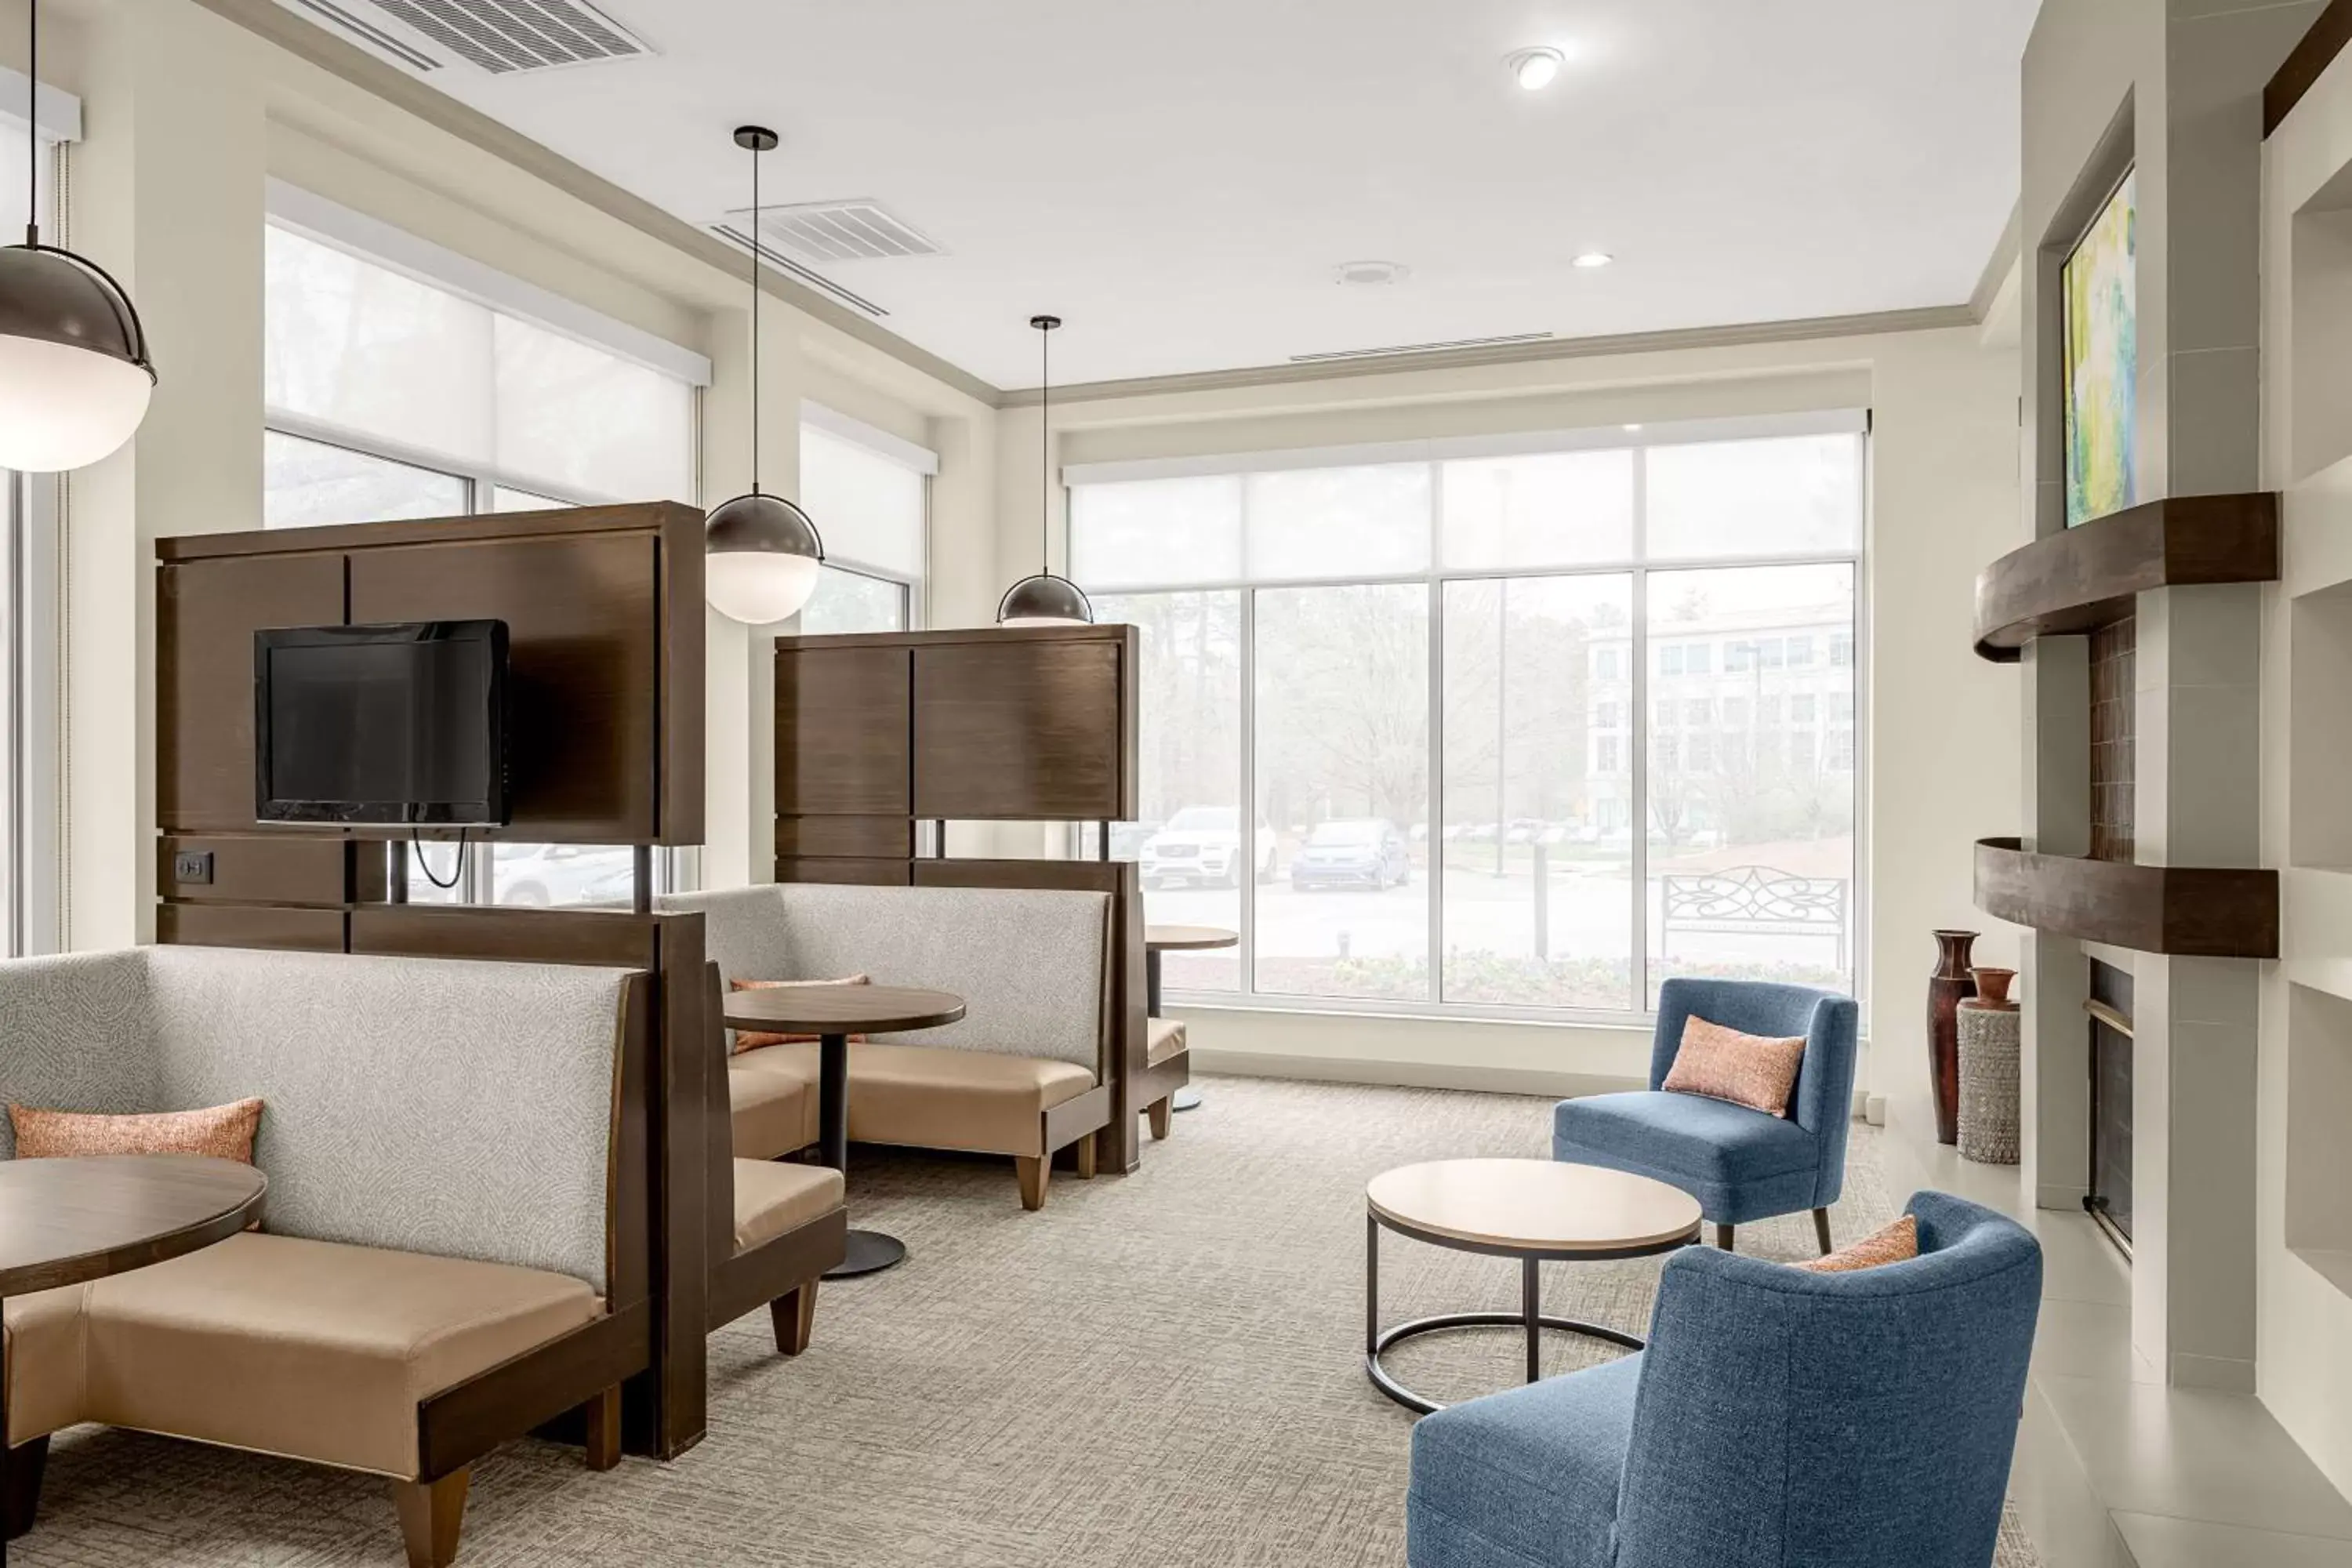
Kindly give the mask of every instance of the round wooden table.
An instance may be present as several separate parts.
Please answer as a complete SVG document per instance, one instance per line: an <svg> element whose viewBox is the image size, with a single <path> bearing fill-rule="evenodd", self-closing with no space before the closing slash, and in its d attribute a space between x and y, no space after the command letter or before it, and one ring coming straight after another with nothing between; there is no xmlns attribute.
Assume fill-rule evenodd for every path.
<svg viewBox="0 0 2352 1568"><path fill-rule="evenodd" d="M249 1164L193 1156L155 1155L7 1160L0 1163L0 1310L5 1299L94 1280L174 1258L218 1242L242 1230L260 1214L268 1184L266 1175ZM0 1377L0 1497L11 1497L6 1433L6 1379ZM6 1561L5 1539L0 1541L0 1566Z"/></svg>
<svg viewBox="0 0 2352 1568"><path fill-rule="evenodd" d="M1642 1339L1602 1325L1541 1314L1538 1265L1543 1261L1623 1259L1668 1252L1696 1242L1701 1233L1701 1206L1692 1195L1654 1179L1603 1168L1548 1160L1465 1159L1408 1165L1378 1175L1368 1184L1366 1369L1371 1383L1392 1400L1422 1414L1443 1407L1398 1384L1381 1363L1381 1354L1402 1340L1445 1329L1523 1326L1528 1383L1539 1379L1539 1331L1547 1329L1588 1336L1639 1350ZM1457 1312L1414 1320L1383 1331L1379 1321L1379 1234L1383 1226L1404 1236L1454 1249L1519 1258L1522 1266L1521 1312Z"/></svg>
<svg viewBox="0 0 2352 1568"><path fill-rule="evenodd" d="M870 984L786 985L730 991L723 1005L724 1024L738 1030L817 1035L820 1047L820 1157L826 1165L847 1174L847 1046L850 1034L873 1035L940 1026L964 1018L966 1008L961 997L939 990ZM907 1257L904 1242L883 1232L851 1229L844 1260L826 1272L827 1279L856 1277L890 1268Z"/></svg>
<svg viewBox="0 0 2352 1568"><path fill-rule="evenodd" d="M1165 952L1190 952L1225 949L1239 945L1238 932L1209 925L1147 925L1147 1015L1153 1017L1160 1016L1162 995L1161 954ZM1202 1091L1189 1084L1172 1096L1172 1109L1178 1112L1196 1109L1203 1102Z"/></svg>

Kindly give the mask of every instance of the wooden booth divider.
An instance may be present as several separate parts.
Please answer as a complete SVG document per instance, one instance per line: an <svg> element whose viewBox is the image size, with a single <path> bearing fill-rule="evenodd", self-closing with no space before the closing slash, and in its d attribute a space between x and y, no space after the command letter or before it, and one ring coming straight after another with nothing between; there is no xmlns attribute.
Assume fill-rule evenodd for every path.
<svg viewBox="0 0 2352 1568"><path fill-rule="evenodd" d="M1113 896L1112 1016L1115 1029L1110 1122L1097 1157L1116 1171L1138 1165L1148 1047L1145 928L1139 871L1135 863L1105 859L962 859L917 855L918 823L963 821L1111 824L1139 816L1139 630L1127 625L778 637L775 657L775 879L781 882L843 882L877 885L1078 889Z"/></svg>
<svg viewBox="0 0 2352 1568"><path fill-rule="evenodd" d="M652 1366L625 1390L625 1428L630 1448L668 1458L697 1443L706 1431L706 1325L709 1232L732 1217L709 1214L715 1163L729 1159L725 1085L708 1052L702 916L398 902L384 846L411 837L405 826L264 824L256 820L254 633L278 627L488 618L507 622L509 642L509 823L473 834L478 840L628 847L637 851L639 905L652 847L701 844L704 837L704 542L698 510L658 503L161 539L157 541L157 939L164 942L602 965L639 970L652 978L645 1095L621 1109L649 1122L622 1135L653 1141L650 1190L623 1198L656 1229ZM447 843L449 828L418 832Z"/></svg>

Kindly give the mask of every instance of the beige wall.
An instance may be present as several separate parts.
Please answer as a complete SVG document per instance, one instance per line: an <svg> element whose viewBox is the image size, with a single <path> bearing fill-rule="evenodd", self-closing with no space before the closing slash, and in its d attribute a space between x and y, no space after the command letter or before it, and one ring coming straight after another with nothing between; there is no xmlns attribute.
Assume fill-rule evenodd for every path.
<svg viewBox="0 0 2352 1568"><path fill-rule="evenodd" d="M152 542L162 535L258 526L262 423L262 230L266 180L279 177L714 359L716 384L703 398L702 484L707 503L736 492L747 479L744 276L680 249L470 141L283 50L192 0L120 0L47 28L44 74L84 95L85 142L73 152L73 239L122 279L141 305L162 376L147 424L126 451L70 479L65 576L68 731L63 760L64 940L84 949L139 941L152 931ZM894 433L957 455L933 496L934 559L956 570L993 542L993 410L970 395L773 299L765 313L764 477L790 493L800 400L819 400ZM764 638L715 619L710 631L709 882L720 886L768 874L770 774ZM0 2L0 58L21 46L22 0ZM959 588L933 595L934 609L969 614Z"/></svg>
<svg viewBox="0 0 2352 1568"><path fill-rule="evenodd" d="M2017 439L2016 353L1970 327L1812 341L1370 374L1213 390L1055 399L1053 416L1058 462L1262 450L1868 405L1874 413L1872 527L1865 554L1871 621L1868 977L1874 1038L1862 1088L1874 1094L1925 1091L1925 987L1935 926L1975 924L1969 844L1976 837L2016 832L2018 675L1970 654L1974 573L2013 543ZM1638 1078L1647 1069L1647 1034L1634 1029L1200 1008L1188 1012L1202 1064L1227 1068L1563 1092ZM1005 411L1000 425L998 584L1035 569L1039 488L1034 405ZM1979 950L1987 963L2013 962L2014 933L1991 929Z"/></svg>

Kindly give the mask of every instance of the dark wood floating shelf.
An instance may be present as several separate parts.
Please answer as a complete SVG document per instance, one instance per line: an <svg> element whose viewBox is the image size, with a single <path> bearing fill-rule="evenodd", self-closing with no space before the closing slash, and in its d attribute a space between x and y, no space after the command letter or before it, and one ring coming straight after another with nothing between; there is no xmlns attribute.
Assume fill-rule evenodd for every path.
<svg viewBox="0 0 2352 1568"><path fill-rule="evenodd" d="M1979 839L1975 846L1974 900L1980 910L2015 924L2140 952L2175 955L2273 959L2279 953L2279 895L2277 872L2266 869L2160 867L2028 852L2013 838Z"/></svg>
<svg viewBox="0 0 2352 1568"><path fill-rule="evenodd" d="M2275 581L2281 574L2277 495L2263 493L2176 498L2146 503L2041 539L1994 562L1979 574L1977 585L1976 652L1990 661L2016 662L2025 644L2041 636L2085 634L2131 615L2138 593L2168 586Z"/></svg>

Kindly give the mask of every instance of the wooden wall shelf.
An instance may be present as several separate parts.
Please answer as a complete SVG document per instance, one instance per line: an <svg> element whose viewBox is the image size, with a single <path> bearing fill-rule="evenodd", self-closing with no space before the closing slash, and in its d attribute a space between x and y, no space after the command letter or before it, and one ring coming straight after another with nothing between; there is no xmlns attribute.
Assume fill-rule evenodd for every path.
<svg viewBox="0 0 2352 1568"><path fill-rule="evenodd" d="M2015 924L2140 952L2175 955L2273 959L2279 955L2279 882L2275 870L2161 867L2027 852L2015 838L1979 839L1975 846L1974 901L1982 911Z"/></svg>
<svg viewBox="0 0 2352 1568"><path fill-rule="evenodd" d="M1976 652L1990 661L2016 662L2025 644L2041 636L2085 634L2133 614L2137 593L2168 586L2275 581L2281 574L2277 495L2263 493L2175 498L2146 503L2041 539L1995 561L1979 574L1977 585Z"/></svg>

